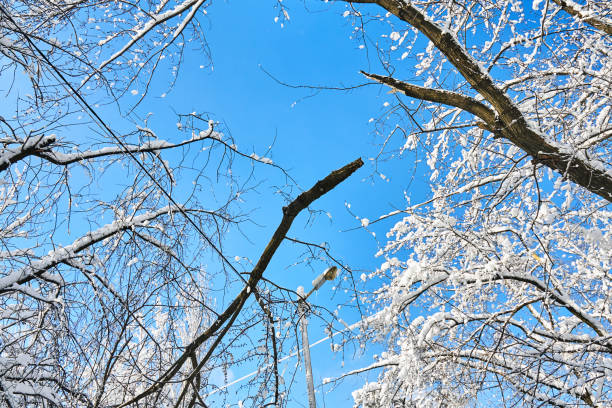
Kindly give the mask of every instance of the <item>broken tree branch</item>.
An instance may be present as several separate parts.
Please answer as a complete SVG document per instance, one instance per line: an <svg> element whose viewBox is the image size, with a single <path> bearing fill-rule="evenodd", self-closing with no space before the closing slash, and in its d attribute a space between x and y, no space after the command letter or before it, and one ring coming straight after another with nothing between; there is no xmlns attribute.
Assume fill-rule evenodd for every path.
<svg viewBox="0 0 612 408"><path fill-rule="evenodd" d="M247 283L231 303L211 326L193 340L185 349L181 355L160 378L144 391L125 403L121 404L118 408L127 407L160 390L173 379L190 357L203 344L209 339L216 335L218 335L213 344L194 371L201 369L229 329L240 312L261 278L273 256L285 237L297 215L316 200L333 189L351 175L364 164L360 158L332 172L323 179L318 181L311 189L302 193L288 205L282 209L283 215L281 221L261 255L257 263L250 273ZM193 372L187 376L188 380L194 374Z"/></svg>

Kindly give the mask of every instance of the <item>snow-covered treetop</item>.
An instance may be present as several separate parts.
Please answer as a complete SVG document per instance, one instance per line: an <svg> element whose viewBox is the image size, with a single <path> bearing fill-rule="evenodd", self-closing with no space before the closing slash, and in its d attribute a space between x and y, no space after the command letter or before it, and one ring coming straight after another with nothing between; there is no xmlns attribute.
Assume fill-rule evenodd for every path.
<svg viewBox="0 0 612 408"><path fill-rule="evenodd" d="M392 90L397 104L388 106L377 125L390 157L393 152L429 176L430 194L426 202L408 203L405 209L388 215L396 220L378 254L383 259L381 267L370 277L383 285L370 294L374 316L364 338L382 340L388 347L371 368L385 367L375 383L370 383L354 394L356 406L440 406L536 404L555 406L608 406L612 400L611 366L612 304L609 295L612 282L612 159L612 7L603 1L437 1L365 0L352 3L375 3L349 6L344 17L355 16L355 37L364 39L366 47L377 47L384 72L363 73ZM373 41L372 32L383 37ZM425 163L414 165L425 155Z"/></svg>

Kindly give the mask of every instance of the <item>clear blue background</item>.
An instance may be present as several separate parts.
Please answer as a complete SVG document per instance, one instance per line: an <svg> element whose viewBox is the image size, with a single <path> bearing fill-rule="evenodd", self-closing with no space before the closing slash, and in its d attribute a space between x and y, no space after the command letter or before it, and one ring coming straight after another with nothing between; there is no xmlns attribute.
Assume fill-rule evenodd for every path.
<svg viewBox="0 0 612 408"><path fill-rule="evenodd" d="M356 217L374 220L379 216L404 206L404 192L409 185L414 201L423 195L423 184L411 183L413 164L395 161L373 163L382 141L370 119L384 116L395 98L386 88L373 84L346 91L296 88L281 85L265 73L264 69L280 81L301 86L353 87L369 82L358 70L384 73L371 46L360 49L361 39L350 38L354 27L342 14L349 7L345 4L291 1L288 5L290 21L274 22L279 13L272 2L246 0L240 1L215 2L200 19L212 56L212 61L202 52L190 51L185 54L176 85L169 91L166 87L170 74L169 70L160 69L145 101L136 107L130 118L131 125L116 119L115 106L96 106L95 95L89 94L88 102L119 132L134 130L133 124L143 125L141 119L150 115L148 125L161 138L178 142L186 137L177 130L175 113L208 112L229 131L242 152L263 155L273 143L271 153L264 154L286 170L302 189L307 189L330 172L360 157L366 164L357 173L315 203L314 208L324 212L310 220L306 211L296 219L288 236L315 243L329 242L331 253L355 271L354 279L360 281L361 273L373 270L383 261L373 256L385 240L385 233L394 222L393 218L364 228ZM246 195L243 207L249 210L254 223L242 226L248 241L237 233L231 233L224 249L231 259L235 256L257 260L281 218L281 207L287 203L275 190L287 182L282 172L269 166L256 164L255 177L263 183L256 191ZM352 369L369 365L376 346L364 351L352 346L336 354L330 352L329 341L312 348L313 369L319 407L352 406L351 391L363 384L363 378L349 377L338 388L320 387L323 378L334 378ZM298 262L305 248L285 241L263 276L281 286L293 289L301 285L309 290L313 279L332 263L321 262L308 265ZM347 304L352 293L334 289L337 282L327 284L309 299L311 303L335 310L339 304ZM291 406L307 406L306 386L303 381L303 372L299 371L291 390ZM213 373L212 378L218 387L257 368L246 364L233 370L226 380L221 373ZM310 343L326 336L321 320L310 318ZM351 325L361 316L347 306L338 310L340 319ZM226 405L235 406L244 396L237 385L230 388ZM253 163L249 159L237 158L234 170L237 174L249 172ZM74 224L66 244L85 231L89 226ZM292 357L279 368L290 375L297 359ZM120 101L126 107L140 98L127 92ZM211 406L221 406L218 394L206 400ZM106 175L121 182L120 170L114 169ZM1 89L8 90L10 78L1 78ZM0 107L0 114L11 115L12 106ZM163 156L172 162L172 153ZM92 133L74 136L92 137ZM377 172L383 173L387 179L380 178ZM84 113L79 120L89 120ZM339 279L348 278L343 271Z"/></svg>
<svg viewBox="0 0 612 408"><path fill-rule="evenodd" d="M207 67L209 61L199 53L187 53L176 87L164 98L156 98L145 106L154 113L153 126L163 138L160 128L176 134L175 120L168 110L179 112L205 111L226 125L241 151L262 155L274 140L270 159L287 170L304 190L332 171L360 157L367 163L359 172L316 203L314 207L331 213L332 219L320 214L309 224L307 214L299 216L288 235L316 243L328 242L333 254L356 270L355 279L359 280L361 272L375 269L381 261L373 257L393 220L370 225L366 231L354 215L374 220L380 215L404 206L404 190L408 185L412 166L396 162L379 163L378 170L391 179L385 182L377 175L372 160L379 151L381 139L375 135L373 122L368 121L385 113L384 103L396 98L379 85L371 85L348 91L297 89L281 85L268 76L262 68L281 81L295 85L349 87L369 82L359 73L360 69L376 71L378 65L371 49L359 48L361 42L351 38L352 26L342 14L348 7L344 4L320 4L291 2L289 6L290 21L283 23L273 21L278 12L271 3L251 0L238 2L216 2L208 10L208 22L204 29L212 54L213 69ZM232 237L226 245L226 252L256 261L280 219L283 201L269 185L282 185L284 178L281 172L258 165L256 175L267 179L266 187L246 197L245 207L256 207L253 217L258 225L244 230L252 242L247 242L238 235ZM330 387L318 388L323 378L338 376L351 369L369 365L374 347L362 356L360 350L348 347L343 355L330 353L329 341L312 349L313 371L318 393L318 406L352 406L351 391L363 385L363 378L350 378L329 393ZM309 290L311 280L327 266L321 262L319 268L295 263L305 248L285 241L264 276L282 286L294 289L301 284ZM335 291L329 282L309 300L332 310L349 299L343 291ZM290 406L307 406L306 386L303 382L303 372L298 372L293 388ZM320 320L310 319L310 341L314 342L325 336ZM341 308L340 317L349 324L358 320L360 316L349 308ZM243 396L236 385L229 389L228 403L235 404ZM233 378L240 377L254 368L248 365L232 371ZM219 406L218 394L206 400L213 406ZM288 374L297 361L294 357L286 362ZM252 164L241 158L243 163L245 170ZM219 386L223 384L223 375L218 375ZM347 211L346 202L351 204L351 212Z"/></svg>

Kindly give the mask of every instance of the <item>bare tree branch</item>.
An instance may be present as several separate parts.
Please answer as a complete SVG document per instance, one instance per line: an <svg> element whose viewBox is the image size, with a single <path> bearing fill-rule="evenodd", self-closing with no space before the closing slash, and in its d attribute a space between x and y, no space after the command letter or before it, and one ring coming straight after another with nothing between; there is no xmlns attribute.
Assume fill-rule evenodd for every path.
<svg viewBox="0 0 612 408"><path fill-rule="evenodd" d="M318 182L310 189L302 193L288 205L283 208L283 216L277 228L250 274L247 284L211 326L198 336L188 345L183 353L161 377L149 388L130 400L121 404L119 408L134 404L164 387L179 371L190 356L206 341L219 332L214 345L207 351L209 357L242 309L253 290L257 285L276 251L286 236L296 216L316 200L331 190L347 178L364 164L360 158L333 172ZM200 366L197 370L206 362L207 358L200 360Z"/></svg>
<svg viewBox="0 0 612 408"><path fill-rule="evenodd" d="M492 130L495 125L495 113L488 107L473 98L465 96L455 92L417 86L398 80L392 77L368 73L361 71L362 74L366 76L401 92L410 97L443 104L456 107L471 113L483 120Z"/></svg>
<svg viewBox="0 0 612 408"><path fill-rule="evenodd" d="M612 203L612 177L603 167L591 162L578 152L565 151L562 147L546 140L546 137L530 126L522 113L507 94L498 88L491 77L467 52L450 32L441 28L429 19L413 4L398 0L360 0L352 3L375 3L420 31L437 47L472 86L494 108L499 121L498 134L522 149L536 161L549 167L577 184Z"/></svg>
<svg viewBox="0 0 612 408"><path fill-rule="evenodd" d="M90 159L112 156L118 156L131 153L148 153L175 148L208 139L218 140L220 137L211 126L208 132L204 132L189 139L176 143L170 142L163 140L153 140L137 145L126 144L123 146L112 146L100 149L83 151L78 153L64 153L50 148L57 142L54 135L32 137L27 141L12 149L8 148L1 152L0 157L0 171L4 171L12 164L24 159L29 156L36 156L57 165L67 165L78 162L83 162Z"/></svg>

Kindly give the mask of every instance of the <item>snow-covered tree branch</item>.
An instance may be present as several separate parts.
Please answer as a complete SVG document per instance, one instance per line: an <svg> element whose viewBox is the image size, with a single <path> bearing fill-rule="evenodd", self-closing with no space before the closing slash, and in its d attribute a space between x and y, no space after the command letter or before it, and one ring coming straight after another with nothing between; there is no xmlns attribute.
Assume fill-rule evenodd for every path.
<svg viewBox="0 0 612 408"><path fill-rule="evenodd" d="M355 32L364 33L365 47L375 47L385 74L361 73L390 89L396 101L376 123L391 157L413 156L407 162L430 177L430 197L420 203L408 203L405 208L380 218L397 218L377 256L385 258L378 270L368 276L381 287L370 292L370 302L377 312L363 333L365 342L383 341L387 348L370 367L380 367L378 379L354 393L356 407L429 406L609 406L612 400L610 361L612 349L612 304L610 299L612 244L611 94L612 72L609 3L596 1L506 1L491 3L475 1L442 1L366 0L349 2L343 16L354 19ZM426 166L414 163L426 155Z"/></svg>
<svg viewBox="0 0 612 408"><path fill-rule="evenodd" d="M429 39L434 46L443 54L479 95L490 104L495 111L495 115L488 115L490 120L486 121L487 129L492 131L496 136L505 138L531 156L534 160L551 168L592 192L612 202L612 177L609 173L610 169L605 167L605 162L589 160L581 149L566 143L559 142L553 137L548 137L536 124L530 125L527 118L507 93L503 92L496 84L481 62L475 60L459 42L454 32L449 28L433 23L414 3L398 0L381 0L376 3L415 28ZM453 94L449 93L446 102L442 102L439 97L433 101L454 105Z"/></svg>
<svg viewBox="0 0 612 408"><path fill-rule="evenodd" d="M211 2L201 0L113 1L0 1L0 70L4 96L0 126L0 407L85 407L90 408L128 406L183 407L206 406L203 395L212 389L214 373L226 371L235 363L229 351L246 341L268 344L279 311L292 315L291 299L277 300L260 280L296 216L362 166L360 159L331 174L286 204L280 226L250 272L226 252L224 239L229 230L239 234L254 206L245 204L245 194L259 185L253 166L275 169L287 185L274 188L289 199L293 182L285 171L265 156L240 150L224 126L205 113L172 114L171 126L152 118L155 112L133 113L153 85L171 91L187 46L199 50L208 64L207 44L200 22ZM252 382L273 391L275 406L286 405L285 388L276 366L271 365L261 373L275 376L274 385L261 376ZM277 360L285 339L274 335L269 349ZM246 350L244 359L267 359L266 351ZM268 326L262 338L257 337L260 320ZM265 401L267 396L262 392L250 396L255 401ZM251 292L257 295L257 304L250 306Z"/></svg>
<svg viewBox="0 0 612 408"><path fill-rule="evenodd" d="M297 364L288 375L279 363L300 354L295 333L297 293L268 275L286 240L305 250L287 264L320 259L343 267L346 294L336 310L329 310L326 332L338 353L359 328L363 361L322 382L336 386L360 376L369 380L351 394L356 408L508 406L607 407L612 403L612 7L604 0L348 0L316 3L322 10L337 11L354 26L348 35L361 62L352 69L359 86L290 86L314 92L351 90L350 96L385 97L380 110L344 148L348 151L371 130L382 139L370 161L390 189L401 184L400 203L375 191L357 199L391 208L363 218L346 202L346 211L375 245L375 265L354 280L352 260L340 261L325 241L287 234L297 217L324 196L364 165L356 159L305 190L264 152L242 151L226 125L215 119L215 94L199 95L194 108L163 105L177 88L188 93L213 76L208 36L215 20L213 0L0 0L0 79L3 101L0 111L0 407L206 407L213 394L230 406L231 369L255 366L257 374L235 392L239 407L286 407L297 402L291 393ZM242 23L237 19L209 38L223 37L234 73L231 85L242 84L242 57L234 35ZM331 151L326 143L336 136L311 115L307 121L317 124L317 151ZM292 3L309 6L314 2L274 1L280 26L288 24ZM279 208L265 227L253 215L258 207ZM324 164L316 155L308 160L319 176L340 163ZM226 248L247 243L257 248L254 256L232 253ZM233 105L238 98L215 82L222 104ZM340 316L352 306L361 319L350 326ZM259 100L249 100L244 116L268 107ZM270 226L269 240L244 232ZM273 206L261 199L264 189L281 202ZM326 59L349 56L326 48ZM395 172L393 182L381 172L387 166ZM363 258L362 246L346 245Z"/></svg>

